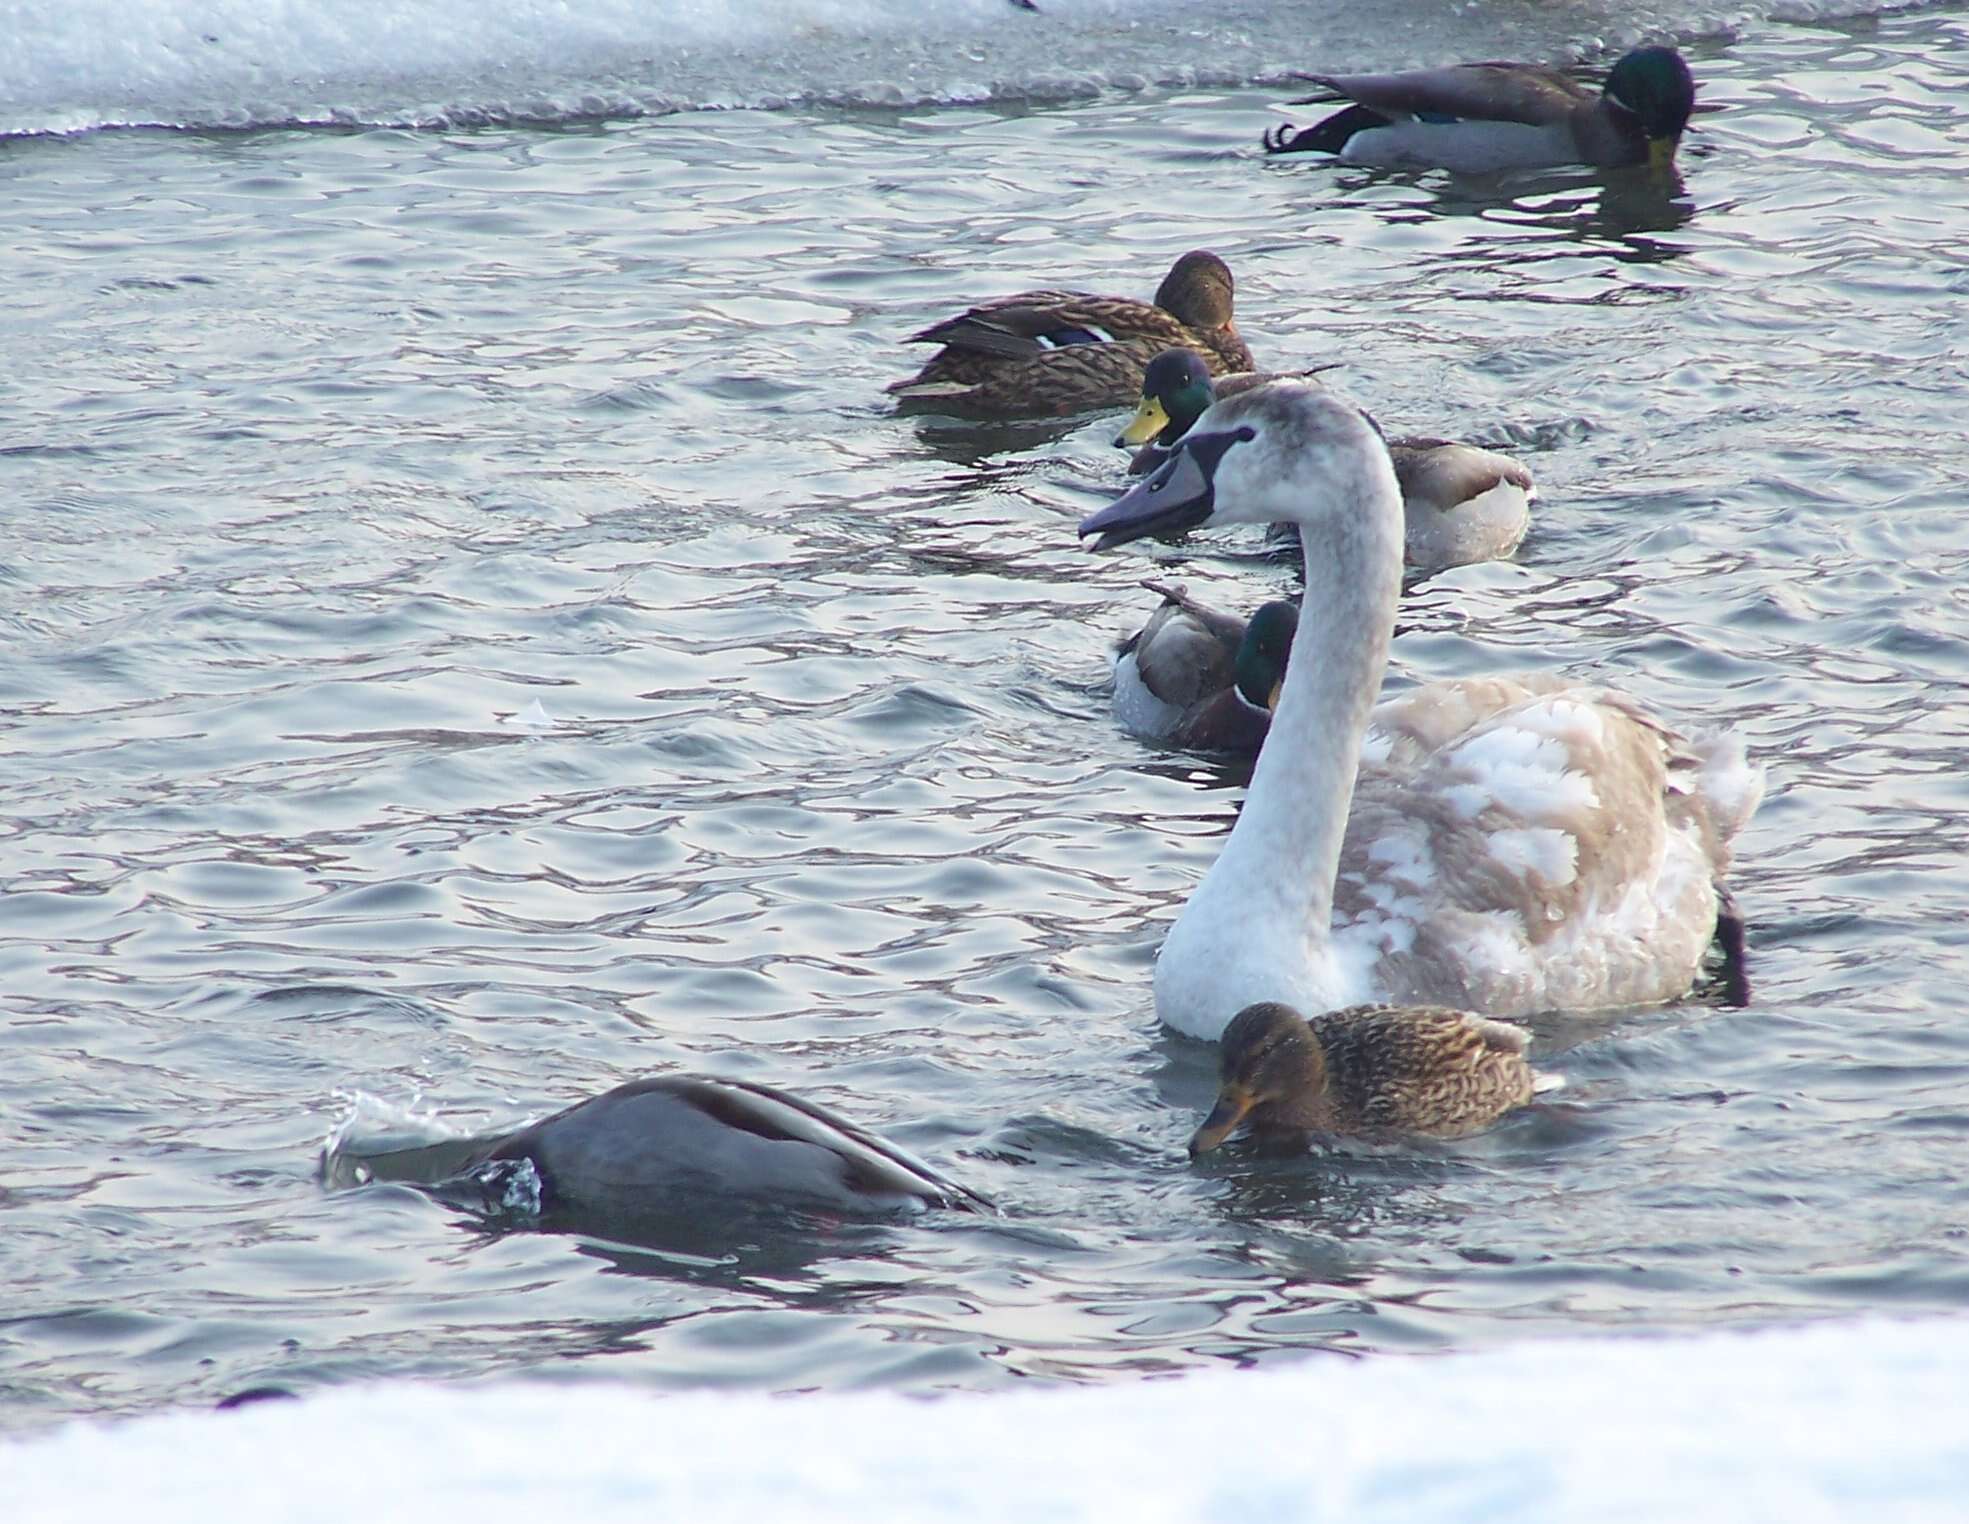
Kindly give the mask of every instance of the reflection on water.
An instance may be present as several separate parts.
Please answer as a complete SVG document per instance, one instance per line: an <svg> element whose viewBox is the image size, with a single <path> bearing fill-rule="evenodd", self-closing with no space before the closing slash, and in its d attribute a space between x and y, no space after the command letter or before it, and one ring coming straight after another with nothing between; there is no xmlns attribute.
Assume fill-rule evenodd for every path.
<svg viewBox="0 0 1969 1524"><path fill-rule="evenodd" d="M655 1384L932 1389L1158 1372L1335 1349L1444 1349L1563 1332L1964 1304L1963 936L1961 400L1965 33L1959 14L1929 11L1859 28L1770 28L1697 57L1712 115L1675 191L1562 174L1477 183L1258 161L1264 92L1188 92L1001 113L704 115L551 132L126 135L12 146L14 305L0 470L20 520L0 568L4 1004L5 1422L208 1400L248 1386L606 1367ZM1535 1023L1535 1057L1568 1087L1490 1133L1449 1147L1188 1163L1182 1145L1215 1090L1214 1054L1155 1029L1147 989L1154 944L1233 819L1240 775L1121 735L1107 712L1111 647L1153 609L1145 576L1245 609L1294 584L1252 531L1088 557L1073 527L1122 477L1112 416L993 427L890 414L880 388L912 368L902 337L988 288L1141 289L1190 246L1223 252L1261 365L1324 364L1390 428L1491 442L1527 459L1542 495L1518 557L1419 580L1405 597L1390 680L1547 669L1619 683L1671 716L1743 729L1772 773L1739 870L1757 998ZM707 1063L838 1106L990 1192L1007 1216L629 1235L617 1223L509 1222L400 1184L324 1192L312 1161L359 1091L471 1139L534 1101Z"/></svg>

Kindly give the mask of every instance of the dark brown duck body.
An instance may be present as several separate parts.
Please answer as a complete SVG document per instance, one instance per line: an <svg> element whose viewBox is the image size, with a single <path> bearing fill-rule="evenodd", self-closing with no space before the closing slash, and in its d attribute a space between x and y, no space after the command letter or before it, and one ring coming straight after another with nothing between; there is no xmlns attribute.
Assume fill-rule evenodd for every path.
<svg viewBox="0 0 1969 1524"><path fill-rule="evenodd" d="M1174 346L1197 351L1214 374L1252 369L1253 360L1233 321L1234 281L1226 264L1214 253L1194 250L1178 259L1150 302L1064 290L1028 291L981 304L913 335L910 341L943 345L917 375L887 388L902 401L985 416L1051 416L1132 403L1140 393L1143 374L1153 356Z"/></svg>
<svg viewBox="0 0 1969 1524"><path fill-rule="evenodd" d="M1192 1155L1214 1149L1242 1125L1281 1141L1301 1140L1311 1132L1383 1138L1406 1135L1452 1138L1476 1132L1532 1098L1535 1077L1524 1056L1529 1038L1524 1029L1467 1012L1432 1006L1356 1006L1307 1019L1288 1005L1267 1002L1247 1007L1234 1018L1222 1036L1222 1086L1214 1108L1189 1142Z"/></svg>

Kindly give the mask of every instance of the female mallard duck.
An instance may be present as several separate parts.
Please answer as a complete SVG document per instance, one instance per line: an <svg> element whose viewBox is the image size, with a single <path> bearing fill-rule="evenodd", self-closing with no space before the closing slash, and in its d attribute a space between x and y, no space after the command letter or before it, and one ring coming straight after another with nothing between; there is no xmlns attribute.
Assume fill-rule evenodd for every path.
<svg viewBox="0 0 1969 1524"><path fill-rule="evenodd" d="M1184 748L1255 753L1265 740L1272 699L1283 679L1288 654L1298 621L1297 607L1280 600L1261 605L1248 623L1198 603L1182 588L1149 582L1142 584L1165 600L1142 629L1119 646L1114 664L1116 716L1129 731Z"/></svg>
<svg viewBox="0 0 1969 1524"><path fill-rule="evenodd" d="M1247 1007L1230 1022L1221 1041L1221 1089L1212 1110L1189 1142L1191 1156L1213 1150L1246 1122L1261 1135L1299 1142L1309 1132L1377 1137L1409 1133L1449 1139L1480 1130L1533 1097L1536 1079L1524 1056L1530 1038L1524 1029L1474 1014L1438 1007L1357 1006L1308 1018L1287 1005L1267 1001Z"/></svg>
<svg viewBox="0 0 1969 1524"><path fill-rule="evenodd" d="M1510 457L1471 445L1417 435L1388 441L1404 505L1404 561L1424 572L1509 556L1524 539L1536 490L1530 470ZM1251 371L1214 380L1200 358L1190 351L1172 350L1154 357L1144 374L1142 396L1135 416L1114 441L1118 447L1142 446L1130 463L1130 474L1143 474L1165 459L1169 449L1219 396L1231 396L1277 377Z"/></svg>
<svg viewBox="0 0 1969 1524"><path fill-rule="evenodd" d="M1151 303L1063 290L1030 291L990 301L915 334L910 341L944 345L916 376L887 389L905 401L926 401L992 416L1058 415L1131 403L1139 392L1144 368L1158 352L1175 345L1197 350L1214 371L1250 370L1254 362L1233 321L1234 279L1223 260L1208 251L1191 251L1176 261Z"/></svg>
<svg viewBox="0 0 1969 1524"><path fill-rule="evenodd" d="M1731 736L1683 740L1625 695L1560 679L1474 679L1428 683L1375 707L1401 587L1402 501L1388 452L1372 422L1356 409L1305 382L1277 381L1214 404L1155 473L1080 526L1098 549L1212 523L1297 521L1305 554L1305 603L1282 691L1242 809L1220 854L1169 931L1154 970L1155 1003L1164 1022L1213 1041L1245 1005L1276 999L1313 1012L1375 1002L1443 1004L1499 1015L1656 1002L1686 994L1719 921L1718 877L1761 794L1762 780Z"/></svg>
<svg viewBox="0 0 1969 1524"><path fill-rule="evenodd" d="M1277 128L1264 136L1268 153L1324 151L1349 162L1391 167L1437 167L1466 173L1579 164L1606 169L1642 165L1667 172L1693 110L1695 85L1686 62L1673 48L1654 46L1631 50L1615 64L1598 96L1563 73L1530 64L1486 62L1388 74L1312 76L1325 90L1291 103L1348 100L1354 104L1306 129Z"/></svg>
<svg viewBox="0 0 1969 1524"><path fill-rule="evenodd" d="M540 1206L603 1214L636 1215L691 1201L733 1197L785 1199L865 1212L938 1206L989 1210L991 1203L895 1145L812 1103L763 1085L699 1075L671 1074L627 1083L468 1151L466 1169L505 1162L529 1162L540 1182Z"/></svg>

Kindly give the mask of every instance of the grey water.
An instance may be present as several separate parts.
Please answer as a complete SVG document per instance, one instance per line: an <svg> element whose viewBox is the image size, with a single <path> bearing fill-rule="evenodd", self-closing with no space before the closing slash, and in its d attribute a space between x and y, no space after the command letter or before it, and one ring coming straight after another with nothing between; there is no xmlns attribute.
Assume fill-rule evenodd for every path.
<svg viewBox="0 0 1969 1524"><path fill-rule="evenodd" d="M8 302L0 312L0 1425L207 1402L244 1386L510 1375L761 1389L995 1388L1022 1376L1082 1381L1345 1352L1434 1352L1600 1330L1661 1330L1969 1305L1968 478L1961 446L1969 361L1969 14L1956 6L1843 23L1763 24L1690 50L1707 102L1672 195L1570 171L1493 180L1371 172L1255 153L1275 91L1169 87L1042 106L740 111L530 127L104 133L0 142ZM1538 473L1543 500L1517 557L1427 580L1406 601L1390 679L1561 670L1628 688L1673 717L1741 730L1770 775L1734 879L1750 925L1755 999L1536 1021L1538 1059L1566 1089L1467 1144L1190 1165L1182 1145L1213 1088L1212 1050L1160 1032L1147 997L1154 944L1233 817L1238 774L1119 734L1108 713L1109 647L1152 608L1140 578L1179 576L1212 602L1250 606L1293 585L1252 535L1088 556L1072 527L1121 477L1113 414L1002 428L894 415L880 389L915 366L903 335L976 297L1047 283L1147 295L1176 253L1202 245L1231 261L1245 334L1268 367L1320 364L1389 426L1507 447ZM318 1152L352 1118L435 1138L515 1122L640 1074L693 1067L789 1087L880 1130L1002 1202L1006 1212L707 1237L688 1251L507 1226L400 1184L325 1190Z"/></svg>

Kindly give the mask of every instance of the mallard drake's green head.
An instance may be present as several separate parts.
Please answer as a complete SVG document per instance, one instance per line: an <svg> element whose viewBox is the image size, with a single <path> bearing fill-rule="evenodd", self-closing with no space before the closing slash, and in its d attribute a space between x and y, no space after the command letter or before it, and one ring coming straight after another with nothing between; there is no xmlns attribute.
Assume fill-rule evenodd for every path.
<svg viewBox="0 0 1969 1524"><path fill-rule="evenodd" d="M1158 354L1145 369L1141 401L1133 418L1115 440L1116 446L1139 446L1152 441L1165 448L1174 444L1216 399L1212 377L1202 357L1190 350L1172 349Z"/></svg>
<svg viewBox="0 0 1969 1524"><path fill-rule="evenodd" d="M1234 281L1228 265L1211 251L1197 250L1182 255L1159 286L1154 299L1156 305L1191 327L1202 330L1228 329L1232 326L1234 303Z"/></svg>
<svg viewBox="0 0 1969 1524"><path fill-rule="evenodd" d="M1604 86L1604 97L1609 104L1635 118L1648 140L1650 165L1664 170L1672 161L1680 138L1693 111L1695 84L1687 64L1676 50L1668 47L1652 46L1631 50L1616 63Z"/></svg>
<svg viewBox="0 0 1969 1524"><path fill-rule="evenodd" d="M1290 650L1297 628L1300 610L1293 604L1282 600L1265 603L1253 615L1246 628L1234 662L1236 686L1242 698L1255 708L1273 709L1286 672Z"/></svg>
<svg viewBox="0 0 1969 1524"><path fill-rule="evenodd" d="M1288 1005L1265 1001L1242 1009L1225 1030L1221 1042L1222 1083L1216 1103L1187 1146L1192 1156L1216 1149L1259 1108L1278 1105L1290 1098L1324 1089L1326 1068L1325 1052L1303 1016Z"/></svg>

